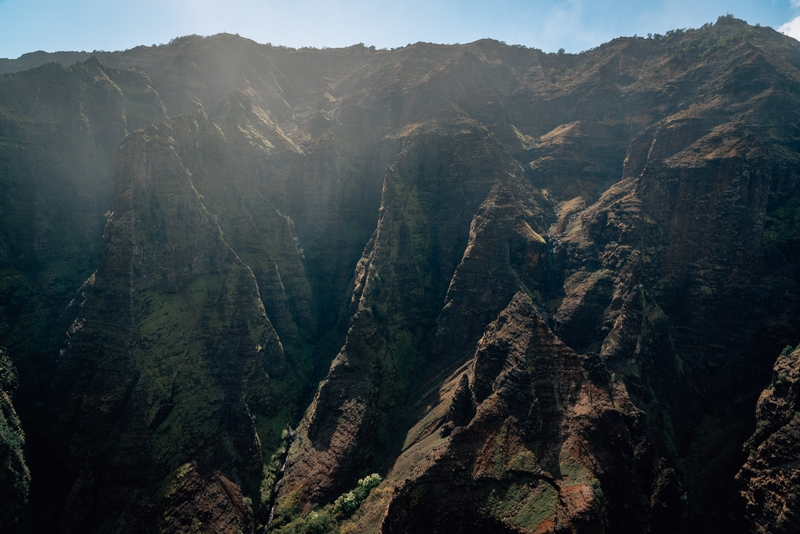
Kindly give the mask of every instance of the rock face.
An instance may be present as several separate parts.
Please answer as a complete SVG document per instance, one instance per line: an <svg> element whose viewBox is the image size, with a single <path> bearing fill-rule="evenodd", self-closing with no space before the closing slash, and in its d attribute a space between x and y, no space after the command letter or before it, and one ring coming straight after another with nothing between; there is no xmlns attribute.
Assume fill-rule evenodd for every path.
<svg viewBox="0 0 800 534"><path fill-rule="evenodd" d="M744 446L749 458L736 477L744 502L745 517L752 532L791 532L796 530L798 507L798 490L800 486L800 471L798 467L798 458L800 438L800 421L798 417L798 381L800 377L800 351L787 347L775 363L772 380L760 397L756 409L756 430Z"/></svg>
<svg viewBox="0 0 800 534"><path fill-rule="evenodd" d="M475 531L604 532L612 523L625 530L649 530L649 487L640 485L636 471L651 468L652 452L642 445L642 417L625 417L613 406L630 402L624 391L609 388L610 376L597 355L578 356L551 333L526 293L519 292L486 330L453 394L452 409L461 396L471 396L474 418L458 421L449 416L447 422L436 432L419 444L434 448L424 456L413 446L403 454L421 456L407 480L397 489L382 525L385 532L445 532L455 530ZM597 476L607 479L603 485Z"/></svg>
<svg viewBox="0 0 800 534"><path fill-rule="evenodd" d="M622 38L580 55L550 54L487 40L456 46L419 44L389 51L364 48L296 50L257 44L231 35L181 37L166 45L85 57L32 55L1 64L0 91L0 177L8 194L0 201L0 345L8 348L1 375L20 376L6 391L3 530L78 532L452 532L789 532L795 515L793 352L773 361L781 347L800 341L798 139L800 128L800 44L773 31L723 16L716 24L648 39ZM84 62L67 67L53 63L22 71L48 59Z"/></svg>
<svg viewBox="0 0 800 534"><path fill-rule="evenodd" d="M19 417L13 405L14 390L18 387L18 378L16 371L5 350L0 347L0 494L2 498L2 506L0 506L0 524L8 528L18 522L20 518L25 512L29 499L31 476L25 457L25 437Z"/></svg>
<svg viewBox="0 0 800 534"><path fill-rule="evenodd" d="M0 371L14 377L13 407L4 408L7 422L14 421L18 414L26 433L25 445L14 452L44 480L42 486L33 483L33 506L50 498L49 473L61 467L49 465L53 450L39 439L52 421L47 417L48 384L55 371L54 361L68 324L61 315L76 292L97 267L101 256L101 239L114 196L114 151L128 133L147 124L167 119L164 108L147 75L140 71L110 68L93 59L67 67L52 63L29 71L3 76L0 82L0 187L4 192L0 201L0 344L6 349ZM9 520L23 517L18 511L0 518L0 529L6 530ZM15 490L20 488L18 479L7 481ZM22 441L18 428L6 435L14 435ZM7 382L3 389L10 398L12 394Z"/></svg>

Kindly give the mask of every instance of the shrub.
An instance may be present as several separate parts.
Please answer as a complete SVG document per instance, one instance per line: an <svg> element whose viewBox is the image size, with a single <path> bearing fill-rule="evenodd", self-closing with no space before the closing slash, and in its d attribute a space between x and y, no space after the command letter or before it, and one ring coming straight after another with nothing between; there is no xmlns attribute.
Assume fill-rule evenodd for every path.
<svg viewBox="0 0 800 534"><path fill-rule="evenodd" d="M374 473L359 480L356 488L351 491L344 494L337 498L333 506L333 511L334 515L348 515L355 511L363 502L367 497L372 489L380 484L382 480L379 474Z"/></svg>

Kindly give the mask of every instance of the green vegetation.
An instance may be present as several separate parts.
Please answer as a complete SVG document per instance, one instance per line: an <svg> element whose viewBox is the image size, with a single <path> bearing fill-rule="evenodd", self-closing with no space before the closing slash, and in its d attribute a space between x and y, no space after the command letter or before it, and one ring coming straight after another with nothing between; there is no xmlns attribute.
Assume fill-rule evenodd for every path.
<svg viewBox="0 0 800 534"><path fill-rule="evenodd" d="M366 440L358 445L365 465L386 453L398 429L394 415L407 399L413 374L423 366L436 328L436 317L440 311L452 275L467 243L470 218L474 212L454 205L452 198L463 198L463 189L468 188L481 192L469 198L473 209L477 209L495 179L474 169L474 161L485 159L492 161L499 156L497 144L486 142L482 137L469 135L453 154L450 137L437 132L408 140L397 160L389 169L384 181L381 212L375 243L365 250L364 279L356 281L363 289L358 317L348 337L365 344L357 349L361 365L369 369L369 389L363 421L369 421L372 426ZM447 164L437 161L437 167L424 171L429 162L440 151ZM350 346L344 345L343 352L349 356Z"/></svg>
<svg viewBox="0 0 800 534"><path fill-rule="evenodd" d="M781 249L786 250L797 247L800 242L800 194L790 198L784 203L769 213L767 214L764 227L764 236L766 240Z"/></svg>
<svg viewBox="0 0 800 534"><path fill-rule="evenodd" d="M535 462L536 458L531 458L532 454L528 451L524 450L519 453L513 458L509 458L513 444L509 442L512 440L511 428L513 422L507 419L503 423L501 427L494 435L489 459L487 472L485 474L498 479L502 479L512 464L517 466L529 464L531 460Z"/></svg>
<svg viewBox="0 0 800 534"><path fill-rule="evenodd" d="M522 450L508 462L507 469L510 471L519 471L534 472L539 466L539 462L535 452L527 450Z"/></svg>
<svg viewBox="0 0 800 534"><path fill-rule="evenodd" d="M154 458L165 469L173 469L185 459L225 454L236 464L245 465L247 456L236 436L250 434L250 428L233 426L235 419L225 421L226 400L247 383L246 398L262 450L262 471L241 468L242 489L258 511L270 501L272 488L286 444L285 426L294 416L294 404L281 401L296 396L301 387L290 372L284 379L270 380L264 369L267 360L282 358L277 339L259 309L256 293L247 289L252 283L243 267L235 267L218 274L206 274L193 279L180 292L143 291L136 294L136 306L140 319L137 325L137 343L132 350L139 367L147 370L147 379L142 381L144 400L148 407ZM241 340L250 350L241 350L236 360L226 347L226 332L231 322L248 323L247 336ZM227 382L225 372L235 370L236 382ZM225 427L228 432L221 434L220 429Z"/></svg>
<svg viewBox="0 0 800 534"><path fill-rule="evenodd" d="M589 484L593 497L592 508L595 512L598 524L605 526L604 530L608 528L608 501L606 496L602 489L600 481L597 479L593 479Z"/></svg>
<svg viewBox="0 0 800 534"><path fill-rule="evenodd" d="M273 521L271 527L274 529L293 521L297 519L301 512L305 498L304 488L301 486L283 497L277 502Z"/></svg>
<svg viewBox="0 0 800 534"><path fill-rule="evenodd" d="M115 73L92 60L71 68L55 64L0 79L0 338L26 377L25 401L32 427L63 423L64 447L57 450L64 492L52 500L110 516L90 489L114 478L102 470L134 449L147 480L120 490L169 503L190 460L224 472L263 524L295 424L338 351L348 342L328 384L347 374L342 387L308 414L345 415L298 439L297 455L324 450L328 468L348 484L281 495L275 527L285 532L327 532L363 523L414 469L435 478L443 456L481 432L482 418L456 431L433 434L445 418L448 390L435 387L452 368L472 359L476 342L508 293L521 286L554 328L566 316L587 324L592 337L577 349L598 350L615 375L609 386L623 422L648 440L665 464L718 480L720 450L734 458L748 429L726 420L700 428L705 410L727 409L730 399L715 380L742 381L754 338L769 344L792 328L791 287L779 318L750 285L755 336L740 328L741 348L712 376L672 332L696 327L699 316L711 337L728 334L709 314L722 292L709 291L700 302L684 283L729 272L715 260L736 255L730 289L774 258L721 225L713 248L704 247L708 229L667 211L676 206L724 217L746 200L756 228L769 201L763 236L793 263L800 240L800 197L794 197L795 127L774 117L794 107L792 57L761 46L767 34L725 16L712 26L619 42L587 55L529 53L492 44L479 64L472 61L473 44L456 52L420 43L398 55L368 52L364 46L323 53L260 47L231 37L183 36L156 50L136 50L113 58L145 65L153 80L134 69ZM512 423L488 427L471 483L493 485L489 509L509 528L535 530L553 516L561 487L605 503L605 495L583 456L562 456L551 478L541 482L540 463L552 468L553 425L574 397L539 390L544 430L533 436L538 420L518 433ZM707 194L704 168L659 181L648 172L611 187L629 165L658 169L661 155L692 142L697 131L663 136L684 120L733 135L722 197ZM562 220L565 235L540 238L541 251L508 237L508 225L549 227L552 204L571 197L583 199ZM565 276L609 263L608 299L568 299L562 290ZM767 72L765 100L739 98L735 62ZM60 311L97 266L97 286L66 313L80 316L66 344ZM175 111L206 109L129 135L118 153L116 205L112 201L114 152L125 132L167 118L162 95ZM8 394L0 399L0 442L22 449ZM509 403L529 398L506 388L479 410L502 421ZM115 225L126 202L132 203L130 234L113 242ZM516 183L560 183L548 202ZM66 408L45 405L43 392L55 372L63 378L54 395ZM332 500L360 475L393 464L391 485L373 474ZM651 273L665 289L656 297L636 295ZM309 513L309 498L328 494L333 502ZM772 170L754 169L745 187L739 161ZM731 62L723 70L697 64L713 57ZM791 158L764 143L767 128ZM709 265L692 256L694 248L713 252ZM496 386L513 385L516 369L508 369ZM539 83L539 64L560 88ZM364 256L354 290L348 286L363 250ZM106 248L101 262L102 228L109 218ZM628 84L641 60L642 83ZM659 141L639 160L652 133ZM330 427L342 430L325 450ZM698 180L699 189L684 188L683 178ZM662 255L678 253L659 273ZM717 121L736 123L736 129L715 128ZM599 455L608 443L586 444ZM775 385L787 381L786 371L776 374ZM732 75L718 84L717 69ZM353 53L371 58L367 69ZM422 500L436 490L417 488ZM684 153L669 162L680 168Z"/></svg>
<svg viewBox="0 0 800 534"><path fill-rule="evenodd" d="M363 502L369 494L371 490L379 485L382 479L378 474L374 473L364 478L359 479L357 487L353 490L342 495L334 502L332 511L335 516L346 516L353 513Z"/></svg>
<svg viewBox="0 0 800 534"><path fill-rule="evenodd" d="M554 518L556 508L558 504L558 492L550 484L540 483L537 487L533 494L522 507L517 514L511 518L511 523L523 529L535 529L545 521Z"/></svg>
<svg viewBox="0 0 800 534"><path fill-rule="evenodd" d="M513 483L508 486L501 488L493 488L490 493L488 499L488 506L492 513L495 517L504 518L511 516L513 513L529 495L531 488L525 483Z"/></svg>
<svg viewBox="0 0 800 534"><path fill-rule="evenodd" d="M722 49L727 48L744 40L756 31L730 15L720 17L715 25L707 24L696 30L685 31L684 38L677 43L668 47L668 51L673 58L680 59L703 59ZM673 37L668 33L668 37ZM676 33L672 35L680 35Z"/></svg>
<svg viewBox="0 0 800 534"><path fill-rule="evenodd" d="M374 473L359 480L356 488L338 497L334 502L321 509L316 509L301 517L296 517L299 513L302 500L302 489L297 490L282 500L281 507L277 512L271 531L277 534L328 534L338 533L340 524L354 514L368 497L371 491L381 483L382 479L378 474ZM297 518L287 523L282 523L292 516Z"/></svg>
<svg viewBox="0 0 800 534"><path fill-rule="evenodd" d="M507 521L520 528L530 531L536 530L544 521L554 518L558 504L558 491L551 485L543 480L532 484L528 483L513 483L503 488L493 488L489 494L487 502L487 508L494 517L502 521Z"/></svg>
<svg viewBox="0 0 800 534"><path fill-rule="evenodd" d="M563 487L569 487L579 485L585 485L596 480L591 474L583 465L574 458L562 454L562 458L559 464L559 469L560 477L563 481Z"/></svg>
<svg viewBox="0 0 800 534"><path fill-rule="evenodd" d="M203 39L203 37L197 34L187 34L187 35L176 37L169 40L168 45L188 45L195 42L199 41Z"/></svg>

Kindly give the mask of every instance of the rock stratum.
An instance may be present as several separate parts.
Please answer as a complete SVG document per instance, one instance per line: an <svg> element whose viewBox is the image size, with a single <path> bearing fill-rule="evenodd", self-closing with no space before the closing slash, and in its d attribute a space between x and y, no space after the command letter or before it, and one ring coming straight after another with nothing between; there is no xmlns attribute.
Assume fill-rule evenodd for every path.
<svg viewBox="0 0 800 534"><path fill-rule="evenodd" d="M800 506L797 364L800 329L800 42L727 16L703 27L644 38L621 38L581 54L553 54L485 39L461 46L419 43L401 48L292 49L260 44L233 35L191 36L122 52L31 54L0 64L0 337L0 529L5 532L544 533L795 532Z"/></svg>

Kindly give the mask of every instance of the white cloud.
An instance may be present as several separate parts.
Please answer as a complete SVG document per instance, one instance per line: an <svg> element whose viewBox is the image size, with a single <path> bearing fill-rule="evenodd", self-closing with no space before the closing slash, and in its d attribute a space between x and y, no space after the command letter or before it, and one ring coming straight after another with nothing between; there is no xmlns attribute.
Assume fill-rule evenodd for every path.
<svg viewBox="0 0 800 534"><path fill-rule="evenodd" d="M796 39L800 40L800 16L799 16L786 23L782 25L778 28L778 31ZM800 2L800 0L793 0L793 2Z"/></svg>

